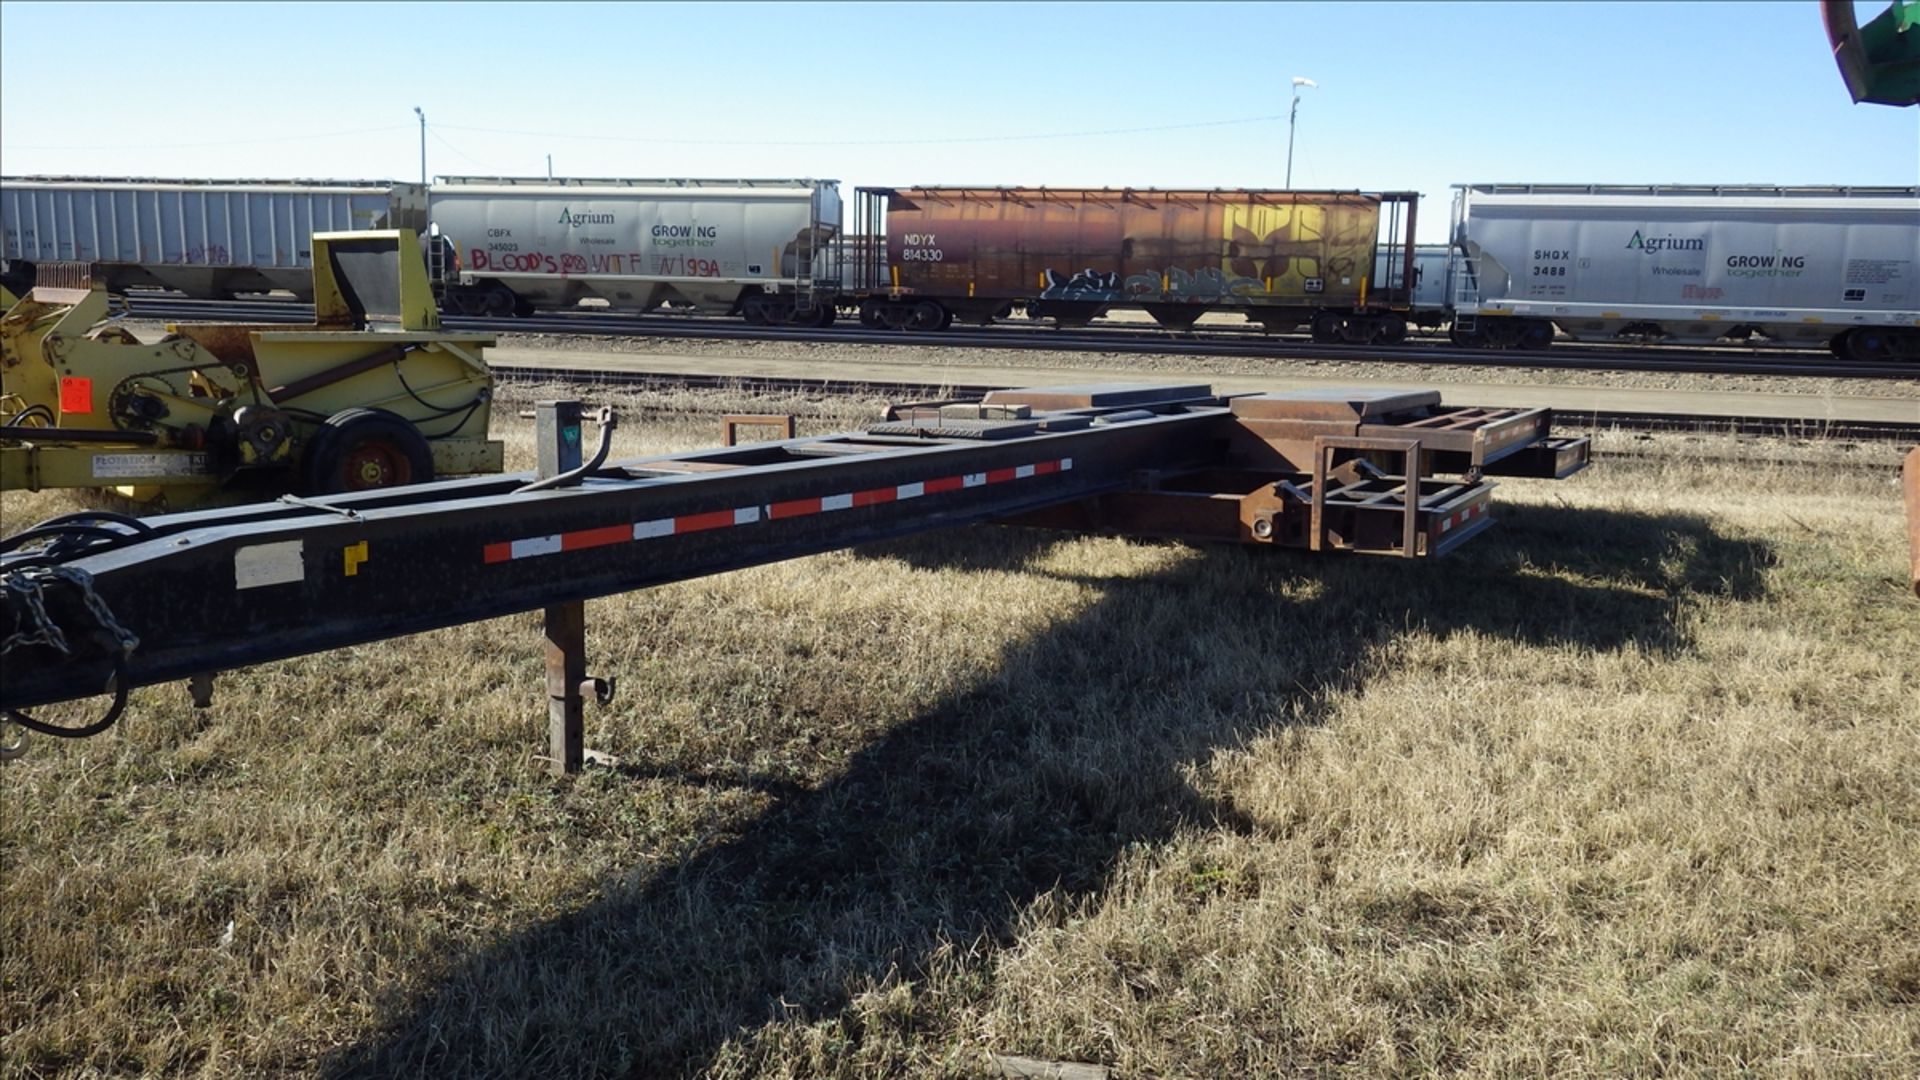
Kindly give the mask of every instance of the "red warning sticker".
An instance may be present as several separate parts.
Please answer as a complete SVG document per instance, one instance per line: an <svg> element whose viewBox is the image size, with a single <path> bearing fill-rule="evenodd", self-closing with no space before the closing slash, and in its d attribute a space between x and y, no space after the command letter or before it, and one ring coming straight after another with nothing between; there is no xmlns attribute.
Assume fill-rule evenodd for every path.
<svg viewBox="0 0 1920 1080"><path fill-rule="evenodd" d="M63 413L72 414L93 413L93 379L86 377L62 377L60 381L60 406Z"/></svg>

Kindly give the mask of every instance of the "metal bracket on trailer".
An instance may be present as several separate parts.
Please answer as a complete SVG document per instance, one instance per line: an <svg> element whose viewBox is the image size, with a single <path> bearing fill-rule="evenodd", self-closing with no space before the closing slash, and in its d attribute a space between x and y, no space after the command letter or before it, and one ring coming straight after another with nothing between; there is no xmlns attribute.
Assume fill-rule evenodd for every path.
<svg viewBox="0 0 1920 1080"><path fill-rule="evenodd" d="M578 405L543 404L540 476L490 477L148 518L136 535L70 539L57 553L24 547L0 556L0 582L52 560L89 574L91 598L58 587L44 590L44 614L55 625L88 628L107 610L141 640L124 655L94 635L71 633L66 654L34 641L8 641L0 706L15 710L92 695L110 680L124 689L527 611L546 609L555 769L579 768L583 696L607 685L584 675L584 600L940 527L997 521L1140 535L1432 558L1485 529L1492 484L1472 474L1453 480L1434 475L1462 463L1489 471L1520 462L1528 475L1566 475L1586 464L1585 440L1550 440L1544 411L1443 409L1435 392L1216 396L1208 387L1123 384L997 391L983 400L900 406L868 430L581 466ZM30 625L12 590L0 590L10 625Z"/></svg>

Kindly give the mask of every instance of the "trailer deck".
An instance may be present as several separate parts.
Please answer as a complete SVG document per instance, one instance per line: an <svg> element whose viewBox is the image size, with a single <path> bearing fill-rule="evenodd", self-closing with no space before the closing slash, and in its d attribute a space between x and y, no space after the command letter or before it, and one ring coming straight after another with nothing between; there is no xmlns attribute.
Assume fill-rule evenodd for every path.
<svg viewBox="0 0 1920 1080"><path fill-rule="evenodd" d="M1565 478L1587 465L1587 440L1552 437L1550 410L1442 406L1438 392L1365 391L1217 396L1209 386L1098 385L994 391L983 399L902 404L864 431L768 441L607 464L611 411L603 409L600 453L583 462L582 409L576 402L543 402L538 411L541 467L536 472L136 519L84 514L46 523L9 540L0 558L0 600L8 617L0 705L17 724L55 735L21 710L102 693L114 694L109 724L133 687L186 678L205 701L215 672L536 609L547 611L556 768L579 768L581 704L607 685L584 678L585 600L936 528L994 521L1102 532L1428 559L1448 553L1491 525L1492 475Z"/></svg>

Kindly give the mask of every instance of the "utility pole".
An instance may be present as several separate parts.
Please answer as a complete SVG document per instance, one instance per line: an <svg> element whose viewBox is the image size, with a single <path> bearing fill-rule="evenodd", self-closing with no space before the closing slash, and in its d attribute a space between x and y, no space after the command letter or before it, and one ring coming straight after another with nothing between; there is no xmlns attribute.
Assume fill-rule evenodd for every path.
<svg viewBox="0 0 1920 1080"><path fill-rule="evenodd" d="M426 121L423 110L416 105L413 110L419 118L420 130L420 182L424 186L427 182L426 131Z"/></svg>
<svg viewBox="0 0 1920 1080"><path fill-rule="evenodd" d="M1318 84L1312 79L1296 76L1292 80L1292 103L1289 115L1289 137L1287 159L1285 187L1291 189L1291 174L1293 155L1295 122L1300 101L1300 87L1317 88Z"/></svg>

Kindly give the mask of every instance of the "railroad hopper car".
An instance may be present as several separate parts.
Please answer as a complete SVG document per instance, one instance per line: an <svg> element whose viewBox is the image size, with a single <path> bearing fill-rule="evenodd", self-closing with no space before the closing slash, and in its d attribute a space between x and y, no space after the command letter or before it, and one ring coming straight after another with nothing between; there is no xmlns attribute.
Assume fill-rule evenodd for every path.
<svg viewBox="0 0 1920 1080"><path fill-rule="evenodd" d="M31 287L37 263L70 261L92 263L94 276L114 293L137 287L176 289L195 298L228 298L237 294L286 290L307 301L312 299L312 237L314 233L405 228L421 233L427 226L427 196L423 185L381 181L175 180L66 177L8 177L0 180L0 206L8 289L22 295Z"/></svg>
<svg viewBox="0 0 1920 1080"><path fill-rule="evenodd" d="M1453 335L1461 345L1540 348L1559 330L1580 341L1640 337L1684 343L1703 343L1758 334L1785 344L1826 344L1840 355L1860 359L1920 358L1920 188L1607 186L1603 185L1470 184L1457 187L1454 208Z"/></svg>
<svg viewBox="0 0 1920 1080"><path fill-rule="evenodd" d="M832 321L838 282L832 270L832 249L842 215L836 180L548 179L441 177L431 188L430 212L441 241L443 307L465 314L526 314L537 308L569 307L591 296L620 309L650 310L671 304L742 315L753 323L823 325Z"/></svg>
<svg viewBox="0 0 1920 1080"><path fill-rule="evenodd" d="M1304 191L916 187L858 189L855 233L885 238L885 259L860 251L846 257L847 266L861 272L851 284L865 325L936 328L957 320L985 323L1023 305L1027 315L1079 326L1118 306L1143 309L1164 326L1186 329L1208 311L1236 311L1274 331L1310 326L1319 340L1398 342L1405 334L1417 194ZM1383 259L1375 251L1383 242L1390 250Z"/></svg>

